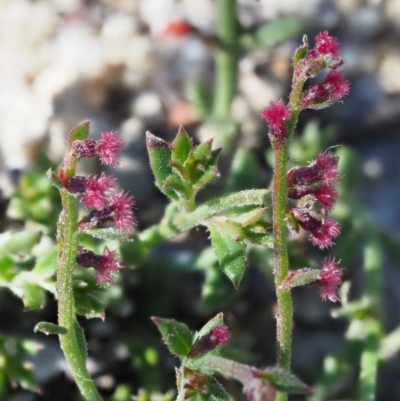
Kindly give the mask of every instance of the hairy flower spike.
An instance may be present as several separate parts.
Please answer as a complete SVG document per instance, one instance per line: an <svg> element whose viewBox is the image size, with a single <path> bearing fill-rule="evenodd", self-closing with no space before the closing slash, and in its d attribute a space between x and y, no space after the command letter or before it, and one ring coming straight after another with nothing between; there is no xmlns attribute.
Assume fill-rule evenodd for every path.
<svg viewBox="0 0 400 401"><path fill-rule="evenodd" d="M271 139L275 139L282 143L286 138L287 132L286 123L291 117L291 111L285 104L282 99L272 102L259 116L268 123L270 132Z"/></svg>
<svg viewBox="0 0 400 401"><path fill-rule="evenodd" d="M115 130L110 132L102 133L101 135L101 139L97 141L96 145L96 149L97 153L100 158L102 164L108 165L114 167L118 165L118 156L120 152L124 147L122 139Z"/></svg>
<svg viewBox="0 0 400 401"><path fill-rule="evenodd" d="M114 284L113 274L117 271L123 267L121 261L117 258L117 254L115 251L111 251L106 247L104 248L102 256L95 253L89 250L79 247L78 252L76 259L77 263L82 266L87 268L92 267L96 270L96 276L95 274L97 284L101 285L106 284Z"/></svg>

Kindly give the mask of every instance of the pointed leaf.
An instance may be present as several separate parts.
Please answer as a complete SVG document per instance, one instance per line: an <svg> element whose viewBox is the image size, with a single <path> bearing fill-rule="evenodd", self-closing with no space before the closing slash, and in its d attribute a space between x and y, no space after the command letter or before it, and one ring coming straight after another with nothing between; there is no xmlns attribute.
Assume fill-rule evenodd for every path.
<svg viewBox="0 0 400 401"><path fill-rule="evenodd" d="M214 218L213 222L207 224L211 237L211 242L216 255L223 271L230 279L237 289L247 267L246 252L246 246L240 239L240 230L229 221L221 222L217 222Z"/></svg>
<svg viewBox="0 0 400 401"><path fill-rule="evenodd" d="M306 285L314 282L319 279L321 271L317 269L304 268L298 270L289 272L282 283L281 286L282 289L288 291L295 287L300 286Z"/></svg>
<svg viewBox="0 0 400 401"><path fill-rule="evenodd" d="M68 137L69 138L69 142L70 144L75 141L79 140L82 141L88 138L90 133L89 131L90 129L90 121L84 121L84 122L78 125L71 130Z"/></svg>
<svg viewBox="0 0 400 401"><path fill-rule="evenodd" d="M124 233L120 231L113 227L104 227L102 228L88 228L84 230L83 230L79 233L86 234L87 234L99 239L108 240L131 241L132 241L132 238L130 238L129 233Z"/></svg>
<svg viewBox="0 0 400 401"><path fill-rule="evenodd" d="M186 325L182 323L176 321L172 319L165 319L156 317L152 317L152 321L154 322L161 333L162 337L170 352L182 358L188 355L192 347L193 335Z"/></svg>
<svg viewBox="0 0 400 401"><path fill-rule="evenodd" d="M18 255L30 253L32 249L40 240L42 236L42 232L39 231L35 232L25 231L15 232L8 231L0 234L0 251L2 255Z"/></svg>
<svg viewBox="0 0 400 401"><path fill-rule="evenodd" d="M246 230L244 235L246 239L255 244L267 247L268 248L273 248L273 243L274 239L273 234L269 233L263 233L251 232Z"/></svg>
<svg viewBox="0 0 400 401"><path fill-rule="evenodd" d="M313 389L304 383L294 375L279 368L272 368L271 369L267 369L258 372L261 378L267 381L276 389L279 391L287 393L307 394L309 395L313 394Z"/></svg>
<svg viewBox="0 0 400 401"><path fill-rule="evenodd" d="M67 329L61 326L48 322L40 322L35 326L34 331L35 333L39 331L42 332L47 335L51 334L56 335L60 335L67 334Z"/></svg>
<svg viewBox="0 0 400 401"><path fill-rule="evenodd" d="M223 314L224 313L220 312L213 318L206 323L200 330L196 335L196 340L208 334L214 328L218 326L220 326L224 324L223 319Z"/></svg>
<svg viewBox="0 0 400 401"><path fill-rule="evenodd" d="M65 187L60 180L57 174L56 174L51 168L47 170L46 175L46 176L50 182L53 186L60 190L65 190Z"/></svg>
<svg viewBox="0 0 400 401"><path fill-rule="evenodd" d="M75 311L77 314L85 316L87 319L96 318L100 318L104 321L105 315L105 305L103 301L98 297L94 291L86 291L85 292L86 288L79 289L74 289L75 307Z"/></svg>
<svg viewBox="0 0 400 401"><path fill-rule="evenodd" d="M237 212L232 215L230 214L229 216L230 220L241 225L243 227L253 224L260 220L263 216L264 218L267 208L256 207L247 211L248 210L243 210L242 212L238 210Z"/></svg>
<svg viewBox="0 0 400 401"><path fill-rule="evenodd" d="M174 191L177 197L182 198L182 197L186 198L189 196L188 191L188 189L184 184L181 178L177 175L172 174L166 178L163 185L162 190Z"/></svg>
<svg viewBox="0 0 400 401"><path fill-rule="evenodd" d="M78 346L81 352L81 355L87 356L88 355L87 344L85 337L84 331L77 321L75 321L73 326L74 334L78 344Z"/></svg>
<svg viewBox="0 0 400 401"><path fill-rule="evenodd" d="M44 254L37 258L33 272L42 277L45 278L52 276L55 273L57 266L58 247L53 247L48 251Z"/></svg>
<svg viewBox="0 0 400 401"><path fill-rule="evenodd" d="M182 125L179 129L178 133L171 145L171 160L174 164L178 164L181 166L183 166L189 155L189 154L193 147L191 138L188 135L183 126Z"/></svg>
<svg viewBox="0 0 400 401"><path fill-rule="evenodd" d="M172 169L170 165L171 157L171 152L170 145L162 139L157 137L153 135L149 132L146 132L146 143L149 155L150 166L154 175L157 187L164 193L173 200L177 200L178 198L174 192L167 189L163 190L164 181L172 173Z"/></svg>
<svg viewBox="0 0 400 401"><path fill-rule="evenodd" d="M45 302L45 293L43 289L37 285L32 283L27 282L23 282L22 289L22 293L23 293L22 297L25 308L25 310L34 310L42 308Z"/></svg>
<svg viewBox="0 0 400 401"><path fill-rule="evenodd" d="M12 257L10 256L1 255L0 258L0 286L5 285L9 286L8 285L17 274L17 272L13 270L14 265L14 261Z"/></svg>

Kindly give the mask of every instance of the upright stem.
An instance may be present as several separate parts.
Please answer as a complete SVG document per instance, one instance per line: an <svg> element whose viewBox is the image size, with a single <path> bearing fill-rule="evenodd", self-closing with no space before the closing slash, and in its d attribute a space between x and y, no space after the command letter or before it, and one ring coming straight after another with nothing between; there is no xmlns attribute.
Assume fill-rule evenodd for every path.
<svg viewBox="0 0 400 401"><path fill-rule="evenodd" d="M283 281L288 273L287 233L286 232L287 195L286 178L286 167L288 155L288 147L286 144L275 149L275 159L273 185L273 222L274 244L274 254L275 260L274 267L276 291L279 310L277 317L277 363L279 367L289 371L291 362L291 346L292 324L293 310L291 292L280 288ZM286 399L281 396L280 400Z"/></svg>
<svg viewBox="0 0 400 401"><path fill-rule="evenodd" d="M103 401L95 386L86 367L86 342L83 331L76 319L75 315L73 289L73 272L76 261L76 257L78 245L78 236L77 232L78 218L78 211L75 198L65 191L61 191L63 210L59 223L58 232L59 254L57 270L58 317L58 324L68 330L67 334L59 335L61 347L68 363L75 381L86 400L91 401Z"/></svg>
<svg viewBox="0 0 400 401"><path fill-rule="evenodd" d="M274 171L272 196L273 218L274 248L274 268L275 282L278 306L277 325L277 365L290 372L291 362L292 325L293 315L293 305L291 291L286 291L281 289L281 285L288 273L289 261L288 263L287 240L286 218L287 210L287 186L286 182L287 162L289 155L289 144L297 122L300 109L299 106L304 81L299 81L293 80L292 90L289 101L289 107L291 110L291 118L287 124L287 141L284 143L277 143L273 145L274 149ZM276 401L287 401L287 394L277 392Z"/></svg>
<svg viewBox="0 0 400 401"><path fill-rule="evenodd" d="M230 116L231 105L236 92L237 72L238 29L236 15L236 0L217 0L217 13L218 19L217 23L218 29L218 47L215 64L216 71L215 84L214 115L218 118L226 118Z"/></svg>

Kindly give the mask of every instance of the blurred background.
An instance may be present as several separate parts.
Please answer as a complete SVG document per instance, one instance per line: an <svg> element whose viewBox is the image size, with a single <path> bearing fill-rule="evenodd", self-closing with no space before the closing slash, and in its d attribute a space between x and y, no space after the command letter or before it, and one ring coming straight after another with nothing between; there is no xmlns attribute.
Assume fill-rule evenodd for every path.
<svg viewBox="0 0 400 401"><path fill-rule="evenodd" d="M351 282L350 298L359 299L363 291L365 258L361 239L350 235L375 227L382 244L379 299L379 320L386 334L400 325L400 271L399 266L400 200L400 0L310 0L306 3L289 0L237 0L234 55L221 63L218 37L227 17L219 6L220 0L0 0L0 230L45 224L54 228L58 199L40 179L48 168L60 164L66 144L66 135L77 123L90 119L93 138L108 130L118 130L127 144L120 168L112 171L118 178L120 186L135 195L139 230L159 222L167 202L154 185L145 145L146 130L171 142L181 124L197 142L215 137L215 146L223 146L220 169L225 176L211 186L204 198L227 191L268 186L271 176L269 145L265 126L258 114L276 97L287 98L290 90L292 53L307 33L311 44L316 33L327 29L342 44L343 69L352 89L343 103L324 110L302 112L293 146L292 163L303 164L328 147L338 144L347 162L342 192L355 208L347 210L339 205L337 212L344 228L343 238L330 253L342 258L347 269L344 277ZM196 329L222 309L233 334L227 356L262 367L275 364L275 300L269 252L253 251L243 284L237 292L220 272L207 247L207 233L199 230L160 247L146 261L136 264L127 244L120 249L127 267L107 297L106 320L82 320L89 342L89 367L106 399L123 401L139 395L139 400L173 400L175 360L169 356L149 319L151 315L175 318ZM68 374L56 339L31 332L38 320L56 321L56 304L51 294L41 312L23 312L23 303L8 290L0 289L0 335L4 350L22 358L25 354L33 369L34 380L25 382L26 389L1 375L0 399L29 401L78 400L78 393ZM326 355L342 355L347 345L349 320L331 318L330 304L320 302L314 288L296 290L293 371L310 384L320 383ZM379 373L377 400L400 400L400 366L395 346ZM335 383L335 395L324 394L320 399L355 399L358 365L348 362L345 373ZM294 266L323 257L300 239L293 251ZM225 104L216 100L221 89L217 74L231 80L232 95ZM241 400L241 390L235 383L225 382L234 399ZM41 191L35 211L30 209L34 203L23 194L37 192ZM100 166L89 160L81 169L95 173ZM35 348L34 357L18 341L26 341ZM19 205L9 200L17 193ZM54 242L54 231L46 232ZM39 353L33 344L41 346Z"/></svg>

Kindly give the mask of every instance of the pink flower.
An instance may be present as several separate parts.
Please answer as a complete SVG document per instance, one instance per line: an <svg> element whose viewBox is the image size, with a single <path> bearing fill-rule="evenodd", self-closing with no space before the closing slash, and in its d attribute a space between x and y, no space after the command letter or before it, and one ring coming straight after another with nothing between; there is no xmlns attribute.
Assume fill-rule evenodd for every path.
<svg viewBox="0 0 400 401"><path fill-rule="evenodd" d="M326 107L339 100L348 94L350 90L350 86L348 81L344 79L343 73L334 69L328 73L328 74L324 81L321 83L313 85L303 93L300 103L302 108L312 108L317 109Z"/></svg>
<svg viewBox="0 0 400 401"><path fill-rule="evenodd" d="M342 281L342 270L338 266L340 262L333 259L326 258L324 260L319 279L314 283L320 286L319 294L323 300L329 300L333 302L336 302L340 300L338 293L338 288Z"/></svg>
<svg viewBox="0 0 400 401"><path fill-rule="evenodd" d="M337 58L340 54L341 50L337 38L333 37L329 35L328 31L324 31L316 35L315 40L315 46L314 48L317 53L321 55L327 55L333 58Z"/></svg>
<svg viewBox="0 0 400 401"><path fill-rule="evenodd" d="M80 141L78 140L73 142L70 146L71 151L79 158L91 158L97 155L96 148L96 141L92 139L85 139L87 140Z"/></svg>
<svg viewBox="0 0 400 401"><path fill-rule="evenodd" d="M95 253L89 250L79 247L78 252L76 259L77 263L82 266L87 268L92 267L97 271L95 276L97 284L101 285L106 284L114 284L114 280L113 276L117 271L123 267L123 266L115 251L110 251L106 246L104 249L102 255L95 254Z"/></svg>
<svg viewBox="0 0 400 401"><path fill-rule="evenodd" d="M129 196L122 191L112 196L109 207L112 208L113 217L113 221L119 231L127 233L133 231L133 227L136 223L133 214L134 199L133 196Z"/></svg>
<svg viewBox="0 0 400 401"><path fill-rule="evenodd" d="M340 177L338 170L338 165L339 157L335 155L331 152L327 152L323 153L320 153L315 161L315 165L318 170L319 168L319 174L320 180L324 181L327 184L331 184L337 181Z"/></svg>
<svg viewBox="0 0 400 401"><path fill-rule="evenodd" d="M337 191L335 189L332 185L327 184L323 181L312 193L316 200L329 212L332 210L336 202L338 195Z"/></svg>
<svg viewBox="0 0 400 401"><path fill-rule="evenodd" d="M115 167L118 163L118 156L120 152L124 147L122 139L115 130L110 132L102 133L101 135L101 139L97 141L96 146L97 155L101 158L101 163L107 165Z"/></svg>
<svg viewBox="0 0 400 401"><path fill-rule="evenodd" d="M133 227L136 223L133 213L134 200L133 196L129 196L122 191L111 196L107 201L108 205L101 209L92 211L79 222L79 230L83 231L89 228L102 226L108 223L113 223L119 231L127 234L133 231Z"/></svg>
<svg viewBox="0 0 400 401"><path fill-rule="evenodd" d="M107 205L107 201L108 194L115 186L116 177L109 176L102 172L100 177L93 175L88 175L86 186L86 190L84 195L81 200L87 208L92 208L99 209L103 208Z"/></svg>
<svg viewBox="0 0 400 401"><path fill-rule="evenodd" d="M271 103L259 116L268 123L270 131L270 135L275 138L281 140L285 139L287 132L287 130L285 122L291 118L291 111L285 104L281 98Z"/></svg>
<svg viewBox="0 0 400 401"><path fill-rule="evenodd" d="M332 219L327 218L323 221L318 229L310 232L309 239L311 243L315 246L317 246L321 249L329 248L334 245L332 238L336 237L340 232L340 226L338 222Z"/></svg>

